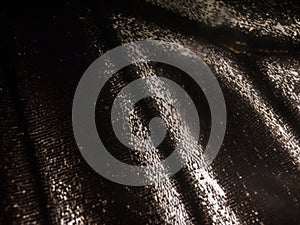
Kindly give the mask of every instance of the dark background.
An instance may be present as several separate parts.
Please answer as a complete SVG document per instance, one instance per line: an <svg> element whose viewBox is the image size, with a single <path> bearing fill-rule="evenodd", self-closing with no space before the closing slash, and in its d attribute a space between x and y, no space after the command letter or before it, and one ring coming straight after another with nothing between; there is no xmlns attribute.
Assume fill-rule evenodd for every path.
<svg viewBox="0 0 300 225"><path fill-rule="evenodd" d="M297 1L176 1L150 1L63 1L57 4L41 3L30 6L26 3L2 5L0 21L1 26L0 99L1 134L0 151L0 224L207 224L236 223L247 224L299 224L300 175L299 110L300 99L299 50L300 16ZM123 43L144 39L166 40L179 43L197 53L208 65L216 76L223 90L227 108L227 131L223 145L216 159L209 169L207 176L198 174L194 165L187 165L167 183L156 186L140 187L123 186L104 179L90 168L79 152L72 132L71 113L73 96L80 78L88 66L103 53ZM159 76L169 77L188 90L198 108L203 109L200 114L203 144L209 132L210 118L205 99L195 85L181 72L169 66L153 63L146 63ZM109 81L99 100L103 105L110 105L115 94L130 81L149 71L135 65L121 71ZM133 161L116 141L108 123L108 112L102 114L101 107L96 113L97 129L106 131L100 134L117 158L127 161ZM147 112L147 107L153 107L152 103L143 102L137 107ZM168 143L160 149L162 155L167 154L172 143Z"/></svg>

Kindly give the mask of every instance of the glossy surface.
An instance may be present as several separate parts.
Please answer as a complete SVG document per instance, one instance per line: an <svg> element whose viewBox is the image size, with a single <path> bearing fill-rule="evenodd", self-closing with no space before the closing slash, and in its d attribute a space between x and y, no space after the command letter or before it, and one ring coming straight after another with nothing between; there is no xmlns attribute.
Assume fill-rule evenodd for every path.
<svg viewBox="0 0 300 225"><path fill-rule="evenodd" d="M234 1L170 1L150 0L125 3L82 3L66 2L59 5L60 9L51 7L29 8L21 12L6 8L1 14L1 21L5 35L1 37L4 49L1 53L0 108L2 138L0 154L1 159L0 224L218 224L298 224L300 220L299 208L300 186L298 181L300 177L299 108L300 101L299 86L299 7L294 3L269 1L238 4ZM211 166L204 171L199 170L200 164L189 164L173 177L165 182L154 186L138 187L125 186L113 183L101 177L91 169L81 156L73 136L71 114L73 96L80 77L91 62L106 51L123 43L144 39L158 39L179 43L197 53L207 64L215 74L220 84L225 98L227 110L227 130L222 148ZM115 157L127 163L138 164L153 162L167 156L174 144L171 137L162 148L147 154L131 154L117 142L110 125L110 109L113 99L124 86L134 79L145 76L163 76L173 80L187 90L200 111L201 130L202 134L197 155L201 163L201 152L209 134L210 116L205 99L192 80L187 79L184 73L170 66L149 62L128 67L116 74L107 84L100 94L96 111L96 119L99 135L106 143ZM166 111L166 102L155 104L150 100L137 105L136 114ZM146 132L139 127L133 125L134 130Z"/></svg>

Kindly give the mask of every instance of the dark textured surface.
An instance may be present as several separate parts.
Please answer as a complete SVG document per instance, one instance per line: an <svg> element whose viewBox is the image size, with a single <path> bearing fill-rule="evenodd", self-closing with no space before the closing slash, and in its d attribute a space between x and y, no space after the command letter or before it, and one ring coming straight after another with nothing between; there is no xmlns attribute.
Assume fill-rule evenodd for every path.
<svg viewBox="0 0 300 225"><path fill-rule="evenodd" d="M46 6L26 7L22 10L11 7L4 8L1 13L2 34L1 39L1 70L0 89L1 145L0 224L205 224L299 224L300 176L300 116L299 33L300 28L299 8L295 2L266 1L253 3L232 1L170 1L150 0L146 1L87 3L66 2L56 6ZM224 143L215 161L207 170L200 172L198 164L187 165L175 176L161 184L144 187L128 187L110 182L94 172L81 156L73 136L71 118L72 100L78 81L89 64L106 51L123 43L144 39L158 39L179 43L197 53L213 71L221 85L226 100L228 123ZM96 119L100 134L117 158L127 162L157 161L157 155L141 156L133 160L128 153L120 150L109 129L107 108L121 88L132 80L142 76L164 76L172 79L187 89L201 111L201 122L204 144L210 124L205 101L193 83L181 72L168 66L154 63L144 63L124 69L110 80L101 94ZM167 149L162 148L161 153L166 155Z"/></svg>

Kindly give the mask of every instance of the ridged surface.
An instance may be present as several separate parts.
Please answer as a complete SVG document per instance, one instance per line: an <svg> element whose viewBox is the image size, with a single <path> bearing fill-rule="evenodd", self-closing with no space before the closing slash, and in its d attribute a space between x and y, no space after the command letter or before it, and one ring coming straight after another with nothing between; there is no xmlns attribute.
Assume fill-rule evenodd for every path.
<svg viewBox="0 0 300 225"><path fill-rule="evenodd" d="M59 4L60 9L52 7L29 8L20 13L7 7L1 14L1 21L5 34L2 39L0 94L1 129L3 133L1 143L0 224L207 224L300 224L299 206L300 192L300 166L299 115L300 111L299 38L299 7L291 2L268 1L253 3L241 3L225 1L172 1L150 0L125 3L112 2L96 3L83 3L67 2ZM144 154L130 154L117 142L110 125L110 108L115 97L122 88L135 79L148 76L163 76L171 79L186 89L201 112L201 145L195 151L195 157L199 158L199 164L188 164L177 174L163 183L151 186L139 187L124 186L108 181L93 171L82 157L77 147L72 130L72 101L78 81L89 64L106 51L123 43L146 39L155 39L179 43L199 55L215 74L220 84L225 98L227 111L227 129L223 145L216 159L206 170L200 170L202 152L209 134L210 116L203 94L183 72L169 66L153 62L136 64L121 70L106 84L99 97L96 113L96 120L99 134L116 158L132 164L143 164L156 161L167 156L173 143L171 138L163 148ZM167 102L145 101L136 108L136 115L145 112L145 105L150 112L168 112ZM158 92L156 85L149 87L153 93ZM140 132L145 132L139 125L133 128ZM174 114L165 120L175 121Z"/></svg>

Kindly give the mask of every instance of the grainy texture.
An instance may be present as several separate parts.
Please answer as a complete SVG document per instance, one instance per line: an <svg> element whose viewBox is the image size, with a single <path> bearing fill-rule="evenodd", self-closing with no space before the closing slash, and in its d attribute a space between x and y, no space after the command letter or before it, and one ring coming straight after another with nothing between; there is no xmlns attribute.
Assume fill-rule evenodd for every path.
<svg viewBox="0 0 300 225"><path fill-rule="evenodd" d="M283 1L278 3L270 0L252 3L232 1L175 1L149 0L145 1L116 2L112 1L82 3L67 1L57 6L45 6L27 7L22 11L7 7L1 12L1 23L4 34L1 38L2 52L0 88L1 146L0 224L299 224L300 176L300 121L299 28L299 7L296 3ZM89 64L106 51L123 43L146 39L155 39L179 43L199 55L215 74L224 94L227 110L227 129L223 145L216 159L205 171L200 170L201 163L188 164L177 174L163 183L151 186L139 187L124 186L108 181L93 171L83 159L77 147L72 130L72 101L78 81ZM96 111L96 119L99 135L117 159L133 164L142 164L154 162L168 156L174 144L172 137L161 147L146 154L131 154L117 141L110 124L110 109L114 99L123 87L139 77L154 76L165 76L185 88L193 99L199 111L201 126L201 141L194 154L200 161L210 129L210 113L203 93L187 75L173 67L153 62L148 62L130 66L120 71L110 79L100 93ZM156 99L142 102L136 107L134 116L145 114L145 121L154 114L168 112L167 102ZM142 133L146 132L138 123L131 128ZM165 120L176 121L173 114L169 114ZM149 85L154 93L157 87Z"/></svg>

